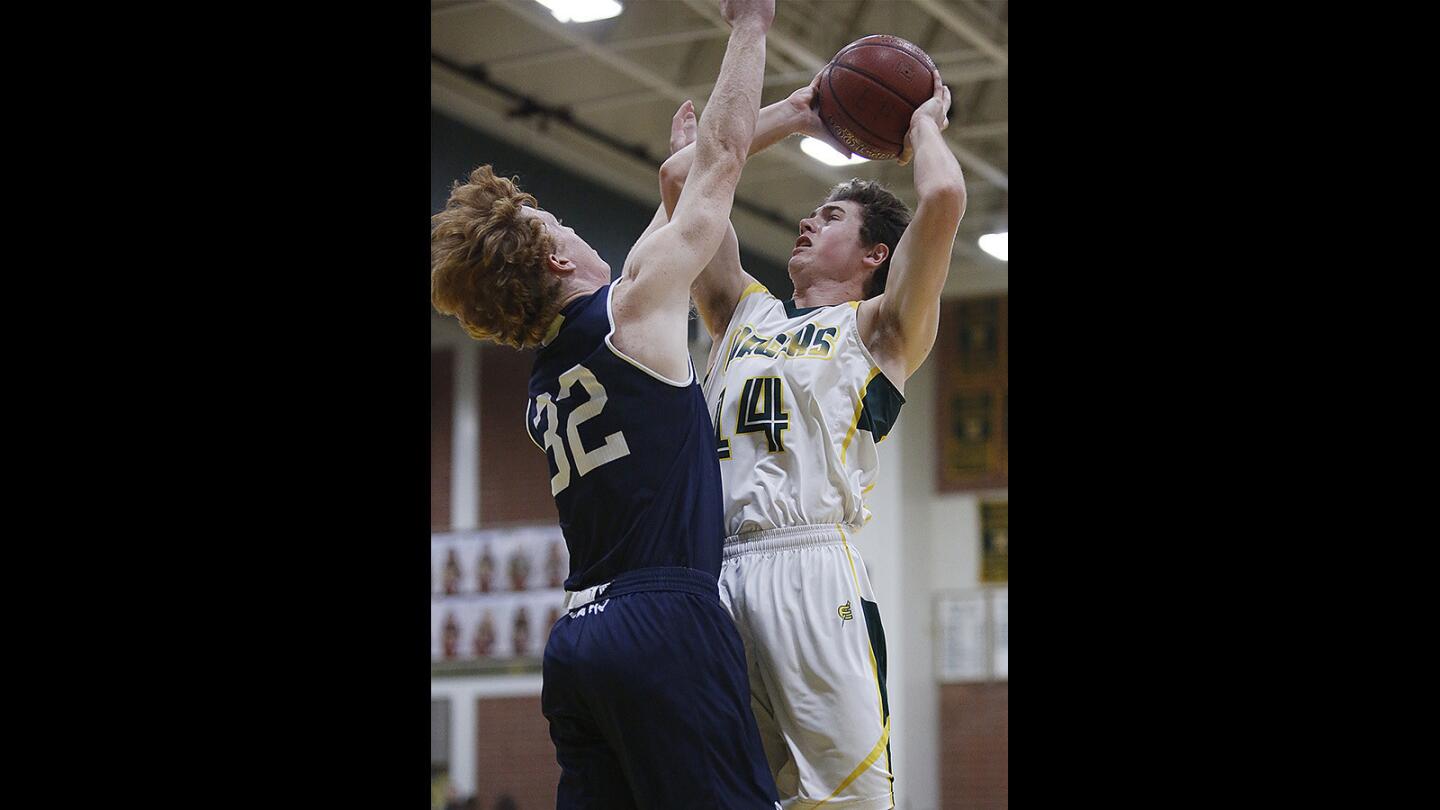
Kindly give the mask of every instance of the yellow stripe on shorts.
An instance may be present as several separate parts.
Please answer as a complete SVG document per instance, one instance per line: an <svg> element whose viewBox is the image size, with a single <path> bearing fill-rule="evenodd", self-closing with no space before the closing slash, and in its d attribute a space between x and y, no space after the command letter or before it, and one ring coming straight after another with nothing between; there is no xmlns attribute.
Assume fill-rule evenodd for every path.
<svg viewBox="0 0 1440 810"><path fill-rule="evenodd" d="M884 716L883 698L881 694L877 663L867 632L866 641L870 666L877 696L877 708L882 721L882 733L879 740L869 753L829 796L815 804L805 806L817 809L835 797L875 763L881 753L886 751L890 734L890 720ZM837 524L851 571L857 599L864 599L858 581L858 576L843 528ZM893 805L893 780L892 778L891 793Z"/></svg>

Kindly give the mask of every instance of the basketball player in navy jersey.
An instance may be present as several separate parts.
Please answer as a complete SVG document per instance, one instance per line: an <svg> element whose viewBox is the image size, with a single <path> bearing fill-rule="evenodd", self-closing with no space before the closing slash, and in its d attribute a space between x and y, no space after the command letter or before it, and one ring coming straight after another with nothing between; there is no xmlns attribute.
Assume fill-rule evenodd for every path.
<svg viewBox="0 0 1440 810"><path fill-rule="evenodd" d="M720 477L709 416L687 349L690 286L721 243L757 120L768 29L774 17L774 0L720 0L722 15L732 28L719 77L699 124L690 179L669 216L664 204L627 258L620 279L610 284L610 268L584 240L511 182L484 165L454 189L432 232L432 301L440 312L455 316L472 337L536 350L525 426L550 463L551 487L571 558L566 612L551 630L544 657L542 703L561 768L558 808L695 808L777 810L777 796L750 708L743 644L717 593L723 530Z"/></svg>

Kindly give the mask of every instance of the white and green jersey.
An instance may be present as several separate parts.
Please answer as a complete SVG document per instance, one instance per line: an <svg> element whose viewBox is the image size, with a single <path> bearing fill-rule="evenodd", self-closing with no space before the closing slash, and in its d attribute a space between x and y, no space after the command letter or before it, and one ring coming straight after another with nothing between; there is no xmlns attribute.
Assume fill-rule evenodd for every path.
<svg viewBox="0 0 1440 810"><path fill-rule="evenodd" d="M878 471L877 443L888 434L905 399L884 375L860 339L856 317L859 301L805 309L775 298L761 284L753 284L741 295L703 389L714 424L723 482L726 535L731 537L779 528L829 524L858 529L871 517L864 500L876 482Z"/></svg>

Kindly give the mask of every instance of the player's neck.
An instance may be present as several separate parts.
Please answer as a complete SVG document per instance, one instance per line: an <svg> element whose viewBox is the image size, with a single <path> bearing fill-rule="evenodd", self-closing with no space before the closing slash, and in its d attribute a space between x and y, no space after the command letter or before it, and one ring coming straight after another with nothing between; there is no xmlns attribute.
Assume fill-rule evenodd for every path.
<svg viewBox="0 0 1440 810"><path fill-rule="evenodd" d="M863 291L860 284L853 280L822 279L796 285L794 300L797 307L804 308L834 305L863 299Z"/></svg>
<svg viewBox="0 0 1440 810"><path fill-rule="evenodd" d="M603 284L593 281L582 279L571 278L561 279L561 292L559 308L562 309L578 299L592 294L600 288Z"/></svg>

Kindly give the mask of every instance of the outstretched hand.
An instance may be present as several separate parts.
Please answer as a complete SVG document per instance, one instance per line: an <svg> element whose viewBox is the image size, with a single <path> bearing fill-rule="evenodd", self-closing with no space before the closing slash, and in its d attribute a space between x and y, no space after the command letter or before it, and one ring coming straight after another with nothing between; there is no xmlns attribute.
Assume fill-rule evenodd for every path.
<svg viewBox="0 0 1440 810"><path fill-rule="evenodd" d="M828 65L814 77L809 85L793 92L786 100L794 109L795 114L800 117L803 123L797 132L818 139L830 145L847 158L852 157L852 150L826 127L819 115L819 90L820 84L828 69Z"/></svg>
<svg viewBox="0 0 1440 810"><path fill-rule="evenodd" d="M696 140L697 120L692 100L687 99L677 110L672 118L669 147L672 156Z"/></svg>
<svg viewBox="0 0 1440 810"><path fill-rule="evenodd" d="M933 79L933 95L918 107L912 115L910 126L905 136L902 154L896 159L900 166L907 165L912 159L914 150L911 137L917 122L927 119L933 120L941 132L949 125L948 114L951 104L951 91L943 84L939 71L935 69L932 73Z"/></svg>
<svg viewBox="0 0 1440 810"><path fill-rule="evenodd" d="M760 22L767 32L773 21L775 10L775 0L719 0L720 12L725 21L733 27L740 22L751 19Z"/></svg>

